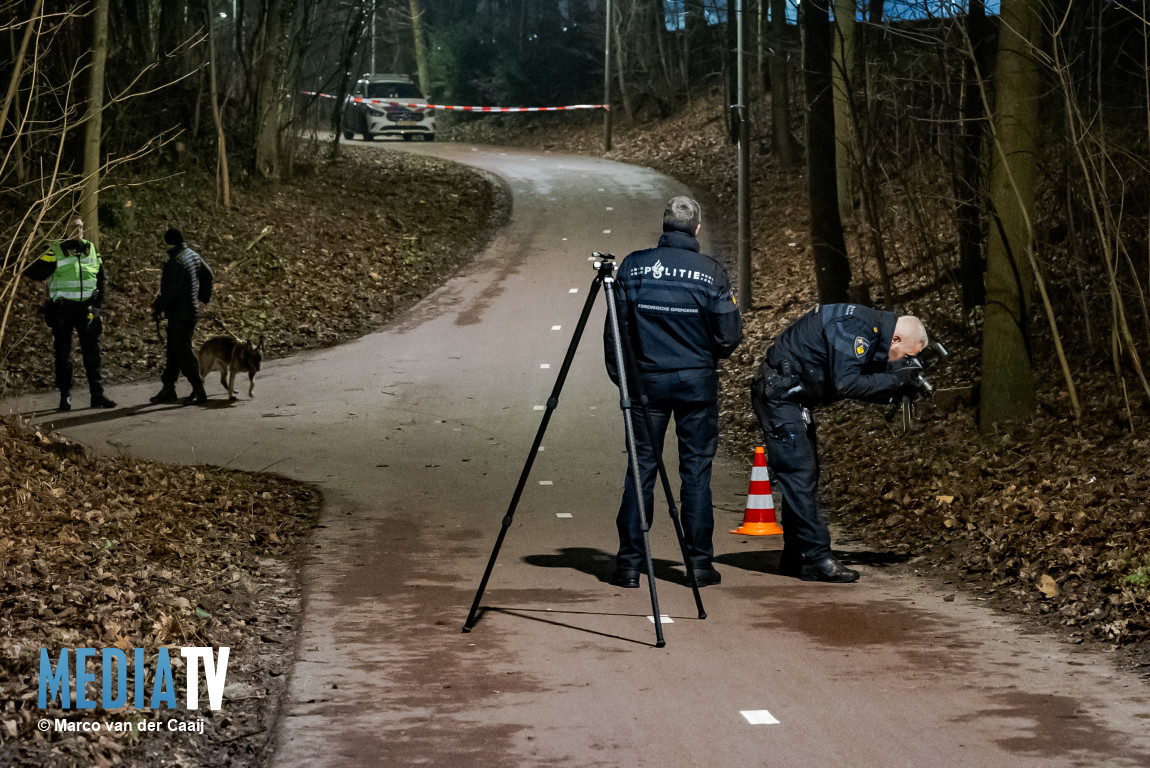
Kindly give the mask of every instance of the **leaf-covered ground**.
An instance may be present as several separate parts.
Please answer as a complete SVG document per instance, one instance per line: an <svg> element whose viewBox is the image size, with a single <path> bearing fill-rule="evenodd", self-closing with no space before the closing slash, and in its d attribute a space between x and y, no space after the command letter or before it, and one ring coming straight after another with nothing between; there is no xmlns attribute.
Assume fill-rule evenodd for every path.
<svg viewBox="0 0 1150 768"><path fill-rule="evenodd" d="M300 610L299 566L304 543L318 513L321 498L314 489L276 477L101 456L7 417L0 420L0 763L7 767L182 766L189 768L266 764L281 696L294 655ZM504 190L468 170L435 159L345 146L346 157L337 164L320 163L305 177L271 187L250 182L236 191L234 208L224 211L213 203L210 179L194 174L105 192L104 255L110 278L103 342L106 379L113 382L158 375L163 353L148 313L164 257L162 234L169 223L179 227L216 270L216 295L196 339L227 331L254 339L262 333L271 356L339 342L376 329L399 310L426 294L482 246L508 209ZM134 675L128 674L129 706L115 710L37 709L39 649L78 648L143 648L151 671L159 647L230 646L224 709L212 713L202 685L198 712L183 709L185 669L178 649L171 652L179 711L134 709ZM52 387L51 337L34 311L44 296L42 286L25 284L0 356L0 395ZM160 723L158 733L43 733L37 725L42 718L84 722ZM169 733L164 726L168 718L204 721L204 734ZM154 677L147 677L145 691L150 700ZM77 390L84 387L77 358Z"/></svg>
<svg viewBox="0 0 1150 768"><path fill-rule="evenodd" d="M1073 360L1084 417L1075 423L1043 319L1035 317L1040 413L1031 425L1012 434L982 438L968 388L978 380L981 336L977 318L963 314L956 286L944 286L902 306L923 318L933 337L943 341L951 353L933 372L936 401L921 404L918 425L908 434L879 407L843 403L819 413L824 509L845 529L839 541L867 551L857 561L880 564L967 588L979 597L1052 626L1076 643L1089 639L1124 648L1126 663L1150 674L1150 607L1150 405L1132 390L1133 432L1112 369ZM752 131L752 309L745 313L745 341L723 369L724 444L747 464L763 438L749 403L749 381L771 338L816 304L813 264L809 248L804 172L781 170L770 153L766 105L756 110ZM704 205L703 227L734 232L737 184L735 147L727 143L719 98L700 99L668 121L638 125L616 123L611 159L652 167L680 179L696 191ZM602 118L559 115L530 119L500 118L469 122L453 130L472 140L510 143L603 156ZM938 268L924 268L896 246L892 259L907 266L894 277L904 296ZM719 237L716 251L733 260L734 239ZM855 277L872 278L855 258Z"/></svg>
<svg viewBox="0 0 1150 768"><path fill-rule="evenodd" d="M312 527L320 505L319 493L310 487L271 476L100 456L60 438L6 419L0 427L0 605L0 751L5 766L211 766L259 764L264 757L293 655L300 604L298 574L300 546ZM121 648L128 652L127 706L116 710L77 709L74 686L68 710L57 701L44 710L37 709L41 648L47 648L55 665L60 648ZM211 712L202 684L199 711L185 710L185 666L177 648L188 646L230 647L223 709ZM178 710L135 708L133 648L144 648L147 668L145 699L151 699L156 655L160 647L170 647ZM155 733L43 733L37 725L42 718L84 722L164 722L173 717L181 721L203 719L204 734L170 733L163 727ZM87 699L100 702L100 666L88 664L98 679L88 687Z"/></svg>

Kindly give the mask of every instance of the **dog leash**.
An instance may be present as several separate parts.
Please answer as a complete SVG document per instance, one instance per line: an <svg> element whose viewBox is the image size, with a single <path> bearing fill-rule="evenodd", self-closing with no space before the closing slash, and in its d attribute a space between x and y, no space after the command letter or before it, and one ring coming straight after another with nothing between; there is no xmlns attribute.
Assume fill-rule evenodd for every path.
<svg viewBox="0 0 1150 768"><path fill-rule="evenodd" d="M215 314L214 311L209 309L203 313L210 319L214 321L227 333L236 341L242 341L242 339Z"/></svg>

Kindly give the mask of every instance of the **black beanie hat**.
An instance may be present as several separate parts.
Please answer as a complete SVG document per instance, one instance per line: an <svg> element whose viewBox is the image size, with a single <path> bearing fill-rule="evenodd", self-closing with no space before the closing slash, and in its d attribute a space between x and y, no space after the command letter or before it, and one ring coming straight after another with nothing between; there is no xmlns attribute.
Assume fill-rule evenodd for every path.
<svg viewBox="0 0 1150 768"><path fill-rule="evenodd" d="M184 237L178 229L170 228L165 232L164 241L170 245L180 245L185 242Z"/></svg>

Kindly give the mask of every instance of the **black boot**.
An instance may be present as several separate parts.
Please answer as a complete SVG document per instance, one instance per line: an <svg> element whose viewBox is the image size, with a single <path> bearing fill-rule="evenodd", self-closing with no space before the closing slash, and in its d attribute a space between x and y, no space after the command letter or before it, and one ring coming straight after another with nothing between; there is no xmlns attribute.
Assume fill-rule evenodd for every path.
<svg viewBox="0 0 1150 768"><path fill-rule="evenodd" d="M63 412L67 412L71 410L70 393L66 392L61 392L58 411Z"/></svg>
<svg viewBox="0 0 1150 768"><path fill-rule="evenodd" d="M183 405L201 405L206 404L208 399L205 390L202 385L194 389L191 395L184 399Z"/></svg>
<svg viewBox="0 0 1150 768"><path fill-rule="evenodd" d="M117 404L101 392L96 394L91 394L90 405L93 408L104 408L106 409L115 408Z"/></svg>
<svg viewBox="0 0 1150 768"><path fill-rule="evenodd" d="M150 402L158 404L165 403L175 403L179 399L174 386L170 384L164 384L160 392L150 398Z"/></svg>
<svg viewBox="0 0 1150 768"><path fill-rule="evenodd" d="M804 581L814 581L836 583L852 583L859 579L859 572L846 567L832 555L817 562L803 562L800 579Z"/></svg>

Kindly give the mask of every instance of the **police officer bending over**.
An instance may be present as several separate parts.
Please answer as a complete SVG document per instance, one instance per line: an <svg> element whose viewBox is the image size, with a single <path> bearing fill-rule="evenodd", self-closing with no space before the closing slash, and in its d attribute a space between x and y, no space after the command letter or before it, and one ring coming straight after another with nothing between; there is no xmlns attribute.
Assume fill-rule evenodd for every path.
<svg viewBox="0 0 1150 768"><path fill-rule="evenodd" d="M114 408L116 403L105 396L101 378L101 353L99 343L102 327L100 312L104 291L105 278L100 257L92 243L83 239L83 219L76 217L70 221L65 231L66 239L52 241L47 252L29 266L25 273L31 280L47 280L49 299L43 308L45 321L53 333L56 385L60 392L59 411L71 410L70 394L73 380L72 333L77 335L89 387L90 405L94 408Z"/></svg>
<svg viewBox="0 0 1150 768"><path fill-rule="evenodd" d="M617 272L617 303L621 334L627 334L636 358L641 388L649 400L648 409L655 434L649 434L641 412L633 419L637 456L648 528L653 516L653 491L657 473L656 452L662 453L665 434L673 415L679 447L680 502L688 562L700 587L720 583L720 574L713 567L711 473L719 437L718 361L730 356L742 338L742 323L725 268L711 257L701 253L697 235L700 228L700 205L688 196L673 197L663 213L663 233L656 248L634 252L624 259ZM637 589L644 552L634 478L628 471L617 523L620 544L610 584ZM616 385L619 380L609 319L604 332L607 372Z"/></svg>
<svg viewBox="0 0 1150 768"><path fill-rule="evenodd" d="M928 343L926 331L920 319L852 304L825 304L800 318L774 340L752 381L752 402L767 442L768 464L782 497L781 522L784 530L783 573L800 576L803 581L856 582L860 573L844 566L833 556L827 524L819 515L816 498L819 475L815 425L810 410L848 397L880 404L917 391L917 368L906 365L888 371L888 363L916 356Z"/></svg>

